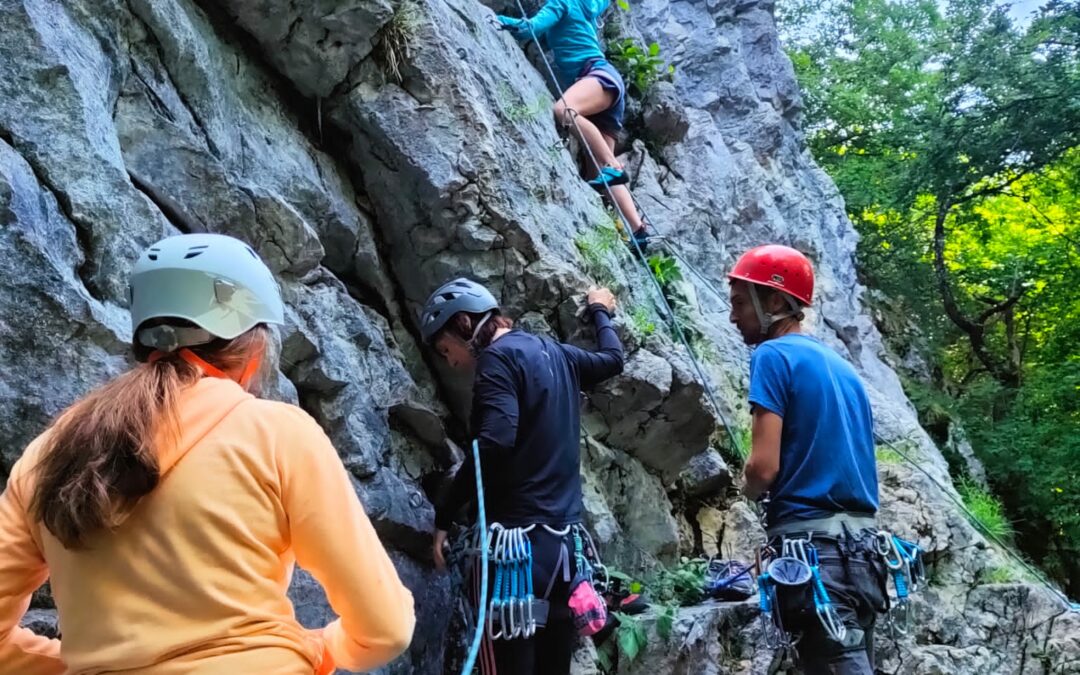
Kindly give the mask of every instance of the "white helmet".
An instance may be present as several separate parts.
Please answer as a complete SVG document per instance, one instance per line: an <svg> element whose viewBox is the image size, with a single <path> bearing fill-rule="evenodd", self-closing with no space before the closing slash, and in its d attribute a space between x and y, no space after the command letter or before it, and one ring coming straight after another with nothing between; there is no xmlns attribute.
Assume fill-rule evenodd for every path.
<svg viewBox="0 0 1080 675"><path fill-rule="evenodd" d="M188 234L168 238L158 242L145 251L136 263L130 279L130 306L134 343L167 352L183 347L207 343L215 339L233 339L261 323L284 323L284 309L279 290L273 275L251 247L238 239L218 234ZM166 325L144 328L143 324L151 319L184 319L199 328Z"/></svg>

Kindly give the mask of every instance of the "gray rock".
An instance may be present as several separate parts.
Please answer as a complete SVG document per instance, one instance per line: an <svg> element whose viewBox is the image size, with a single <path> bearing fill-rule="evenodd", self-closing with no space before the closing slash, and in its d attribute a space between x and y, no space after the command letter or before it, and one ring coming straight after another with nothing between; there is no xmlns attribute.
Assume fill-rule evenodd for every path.
<svg viewBox="0 0 1080 675"><path fill-rule="evenodd" d="M59 637L58 616L56 610L48 609L29 609L21 620L20 625L43 637L55 638Z"/></svg>
<svg viewBox="0 0 1080 675"><path fill-rule="evenodd" d="M85 259L75 226L63 214L53 193L39 182L30 164L4 141L0 139L0 368L4 374L0 381L0 457L6 471L28 443L42 431L52 418L92 387L121 372L126 366L125 355L130 328L127 314L92 297L77 272ZM80 373L78 379L68 376L72 371Z"/></svg>
<svg viewBox="0 0 1080 675"><path fill-rule="evenodd" d="M730 469L717 451L709 449L691 458L680 475L681 484L687 496L700 498L713 496L732 485L733 481Z"/></svg>
<svg viewBox="0 0 1080 675"><path fill-rule="evenodd" d="M601 493L608 512L613 516L614 524L602 517L589 523L603 555L616 561L617 566L627 569L636 569L648 565L655 559L667 563L673 562L679 549L679 533L670 502L659 480L645 471L640 465L623 452L606 447L591 439L587 439L583 460L583 473L587 483Z"/></svg>
<svg viewBox="0 0 1080 675"><path fill-rule="evenodd" d="M229 0L222 4L241 26L258 40L271 62L294 82L301 92L308 96L327 97L340 84L344 82L353 67L369 55L378 42L378 33L407 2L380 0L351 0L346 2L282 3L269 0L254 2Z"/></svg>
<svg viewBox="0 0 1080 675"><path fill-rule="evenodd" d="M677 142L685 139L690 127L690 123L686 110L679 99L674 85L670 82L662 81L656 83L647 94L642 115L645 128L653 138L662 144Z"/></svg>

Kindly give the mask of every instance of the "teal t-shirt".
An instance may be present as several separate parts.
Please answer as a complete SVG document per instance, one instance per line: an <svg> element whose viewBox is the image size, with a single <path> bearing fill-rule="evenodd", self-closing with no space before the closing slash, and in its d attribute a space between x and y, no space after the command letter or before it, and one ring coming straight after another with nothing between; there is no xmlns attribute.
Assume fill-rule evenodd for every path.
<svg viewBox="0 0 1080 675"><path fill-rule="evenodd" d="M866 390L852 365L815 338L801 334L791 334L762 343L753 353L750 369L750 402L783 417L779 471L769 490L771 499L767 516L770 526L801 519L823 518L838 512L875 514L879 505L872 413Z"/></svg>
<svg viewBox="0 0 1080 675"><path fill-rule="evenodd" d="M539 12L527 21L512 17L500 17L502 23L512 29L516 38L523 40L531 38L533 33L539 38L544 37L554 56L556 75L562 88L566 89L577 80L585 66L591 62L607 64L598 36L599 18L609 5L609 0L548 0Z"/></svg>

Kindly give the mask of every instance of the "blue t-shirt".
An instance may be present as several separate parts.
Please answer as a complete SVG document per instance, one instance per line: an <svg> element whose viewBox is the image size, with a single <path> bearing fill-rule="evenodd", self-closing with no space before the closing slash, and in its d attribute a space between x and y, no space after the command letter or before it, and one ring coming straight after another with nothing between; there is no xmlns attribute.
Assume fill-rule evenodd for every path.
<svg viewBox="0 0 1080 675"><path fill-rule="evenodd" d="M779 472L769 489L771 500L767 516L770 526L795 520L826 517L837 512L875 514L879 505L872 414L868 396L854 368L835 352L816 339L802 334L790 334L762 343L751 357L749 402L783 417Z"/></svg>

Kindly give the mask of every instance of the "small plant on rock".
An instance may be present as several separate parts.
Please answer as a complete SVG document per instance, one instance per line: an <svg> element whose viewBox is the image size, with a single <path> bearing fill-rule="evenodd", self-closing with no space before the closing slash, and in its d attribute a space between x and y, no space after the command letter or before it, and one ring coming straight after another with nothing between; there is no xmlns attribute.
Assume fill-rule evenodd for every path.
<svg viewBox="0 0 1080 675"><path fill-rule="evenodd" d="M974 523L983 531L998 539L1009 540L1013 537L1013 529L1012 524L1005 515L1003 506L997 498L982 487L965 479L960 481L957 487Z"/></svg>
<svg viewBox="0 0 1080 675"><path fill-rule="evenodd" d="M640 340L651 336L655 333L656 325L653 314L647 306L638 304L633 306L627 313L631 328L635 336Z"/></svg>
<svg viewBox="0 0 1080 675"><path fill-rule="evenodd" d="M392 80L399 84L403 82L401 68L411 56L411 45L417 38L422 16L419 6L411 0L407 0L400 6L391 19L382 30L381 35L380 50L387 74Z"/></svg>
<svg viewBox="0 0 1080 675"><path fill-rule="evenodd" d="M653 43L644 49L631 37L609 43L608 57L627 81L629 85L634 87L639 95L645 95L658 80L665 77L670 78L674 72L674 66L665 63L660 56L660 47L658 43Z"/></svg>

